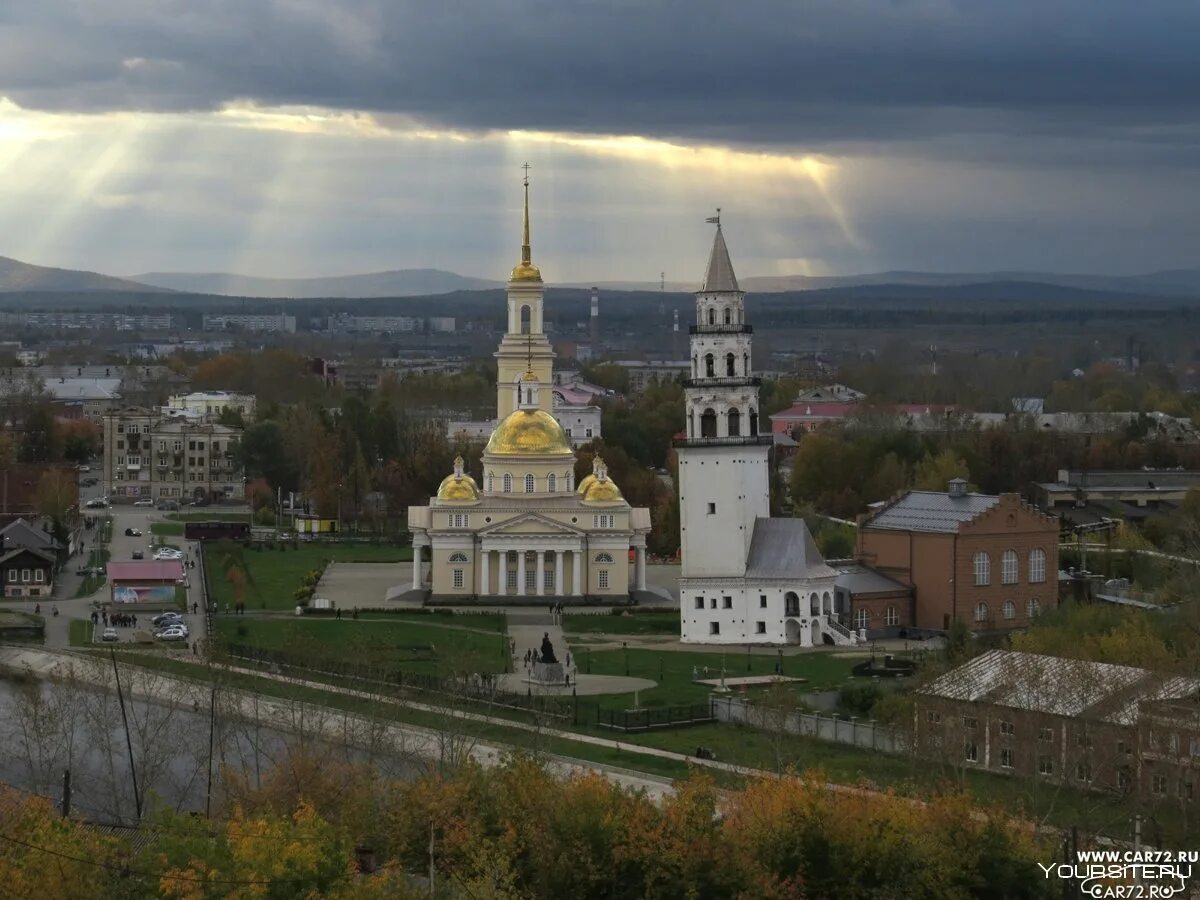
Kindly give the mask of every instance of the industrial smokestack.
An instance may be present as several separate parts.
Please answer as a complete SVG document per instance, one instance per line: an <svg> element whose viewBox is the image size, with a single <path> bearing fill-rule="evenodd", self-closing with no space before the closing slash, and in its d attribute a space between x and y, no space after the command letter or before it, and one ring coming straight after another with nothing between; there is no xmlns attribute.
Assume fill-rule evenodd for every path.
<svg viewBox="0 0 1200 900"><path fill-rule="evenodd" d="M597 352L599 337L599 303L598 288L594 286L591 289L590 334L590 338L593 349L593 353Z"/></svg>
<svg viewBox="0 0 1200 900"><path fill-rule="evenodd" d="M673 316L672 343L673 358L677 359L680 357L679 340L679 313L678 309L673 309Z"/></svg>

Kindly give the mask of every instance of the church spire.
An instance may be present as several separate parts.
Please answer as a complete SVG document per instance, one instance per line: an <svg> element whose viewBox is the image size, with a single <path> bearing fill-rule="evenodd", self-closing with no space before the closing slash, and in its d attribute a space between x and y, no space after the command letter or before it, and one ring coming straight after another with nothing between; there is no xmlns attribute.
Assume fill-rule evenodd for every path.
<svg viewBox="0 0 1200 900"><path fill-rule="evenodd" d="M720 221L720 211L718 207L717 216L709 218L706 221L717 226L705 276L701 286L701 292L711 292L740 291L726 244L722 233Z"/></svg>
<svg viewBox="0 0 1200 900"><path fill-rule="evenodd" d="M523 226L521 252L521 261L512 271L510 275L510 281L541 281L540 269L532 264L529 213L529 164L525 163L523 167L525 171L525 176L523 181L524 189Z"/></svg>

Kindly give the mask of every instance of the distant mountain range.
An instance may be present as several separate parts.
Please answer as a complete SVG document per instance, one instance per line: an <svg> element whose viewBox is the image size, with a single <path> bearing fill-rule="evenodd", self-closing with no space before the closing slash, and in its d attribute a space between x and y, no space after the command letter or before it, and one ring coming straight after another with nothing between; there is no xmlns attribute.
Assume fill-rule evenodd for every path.
<svg viewBox="0 0 1200 900"><path fill-rule="evenodd" d="M504 287L501 281L469 277L437 269L404 269L353 275L310 278L269 278L223 273L188 273L154 272L119 278L93 272L41 267L0 256L0 293L50 291L83 292L179 292L257 298L340 298L355 299L436 295L460 291L477 291ZM741 288L751 292L773 293L851 288L903 288L906 294L913 288L964 288L1003 283L1010 296L1037 285L1136 296L1200 298L1200 269L1177 269L1132 276L1112 276L1024 271L999 271L976 273L950 273L911 271L893 271L843 276L750 276L740 279ZM658 291L658 282L596 282L601 290ZM696 290L696 284L674 282L664 285L668 291L686 292ZM587 289L593 283L577 282L551 285Z"/></svg>
<svg viewBox="0 0 1200 900"><path fill-rule="evenodd" d="M131 292L164 293L163 288L91 272L38 266L5 257L0 257L0 292L38 291L85 292Z"/></svg>
<svg viewBox="0 0 1200 900"><path fill-rule="evenodd" d="M144 284L184 292L247 297L272 298L366 298L433 295L465 290L479 290L501 287L503 282L468 277L436 269L403 269L364 274L310 278L269 278L223 273L181 273L155 272L130 276L130 280Z"/></svg>

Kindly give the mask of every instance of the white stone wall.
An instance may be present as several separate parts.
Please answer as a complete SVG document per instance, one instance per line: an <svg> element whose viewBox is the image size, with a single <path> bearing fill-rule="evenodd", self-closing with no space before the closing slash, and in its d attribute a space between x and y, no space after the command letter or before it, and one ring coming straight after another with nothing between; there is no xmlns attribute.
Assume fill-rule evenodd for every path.
<svg viewBox="0 0 1200 900"><path fill-rule="evenodd" d="M834 606L834 578L805 580L795 584L745 582L741 580L680 580L681 641L691 643L720 644L753 644L819 646L824 642L823 634L831 629L829 622ZM718 633L713 633L714 623ZM793 604L789 610L789 598Z"/></svg>
<svg viewBox="0 0 1200 900"><path fill-rule="evenodd" d="M683 578L710 577L738 577L743 576L755 518L769 516L769 446L735 445L726 447L682 447L678 449Z"/></svg>

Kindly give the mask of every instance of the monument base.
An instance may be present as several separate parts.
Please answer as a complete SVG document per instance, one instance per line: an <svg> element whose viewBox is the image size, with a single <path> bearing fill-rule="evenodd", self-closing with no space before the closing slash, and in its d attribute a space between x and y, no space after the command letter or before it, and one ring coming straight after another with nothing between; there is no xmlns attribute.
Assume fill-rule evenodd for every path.
<svg viewBox="0 0 1200 900"><path fill-rule="evenodd" d="M548 663L538 661L533 664L530 680L536 682L544 684L563 684L564 678L564 669L563 664L558 662Z"/></svg>

